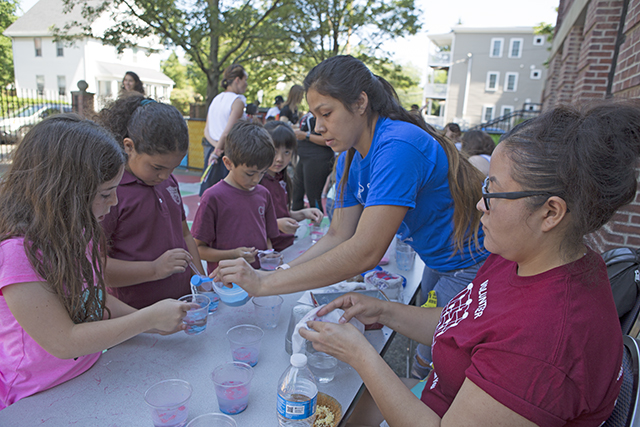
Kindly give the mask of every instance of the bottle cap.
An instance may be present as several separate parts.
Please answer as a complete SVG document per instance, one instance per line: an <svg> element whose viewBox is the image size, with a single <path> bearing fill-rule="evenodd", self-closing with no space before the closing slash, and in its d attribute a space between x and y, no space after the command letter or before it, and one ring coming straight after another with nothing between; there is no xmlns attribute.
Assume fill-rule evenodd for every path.
<svg viewBox="0 0 640 427"><path fill-rule="evenodd" d="M295 353L291 355L290 360L291 365L297 368L303 367L306 366L307 362L307 357L305 354L301 353Z"/></svg>

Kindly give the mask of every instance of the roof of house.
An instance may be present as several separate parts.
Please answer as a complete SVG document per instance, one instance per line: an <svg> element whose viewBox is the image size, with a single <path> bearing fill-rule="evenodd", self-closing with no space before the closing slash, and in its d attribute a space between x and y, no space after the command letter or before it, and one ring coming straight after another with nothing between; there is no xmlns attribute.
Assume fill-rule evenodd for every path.
<svg viewBox="0 0 640 427"><path fill-rule="evenodd" d="M59 28L63 28L65 24L74 21L81 23L87 23L86 19L82 17L82 7L76 6L68 13L64 13L64 5L63 0L39 0L36 4L20 17L4 31L4 35L10 37L22 37L53 36L52 29L54 25ZM80 30L77 28L69 32L71 35L80 33ZM88 4L99 4L100 0L89 0Z"/></svg>

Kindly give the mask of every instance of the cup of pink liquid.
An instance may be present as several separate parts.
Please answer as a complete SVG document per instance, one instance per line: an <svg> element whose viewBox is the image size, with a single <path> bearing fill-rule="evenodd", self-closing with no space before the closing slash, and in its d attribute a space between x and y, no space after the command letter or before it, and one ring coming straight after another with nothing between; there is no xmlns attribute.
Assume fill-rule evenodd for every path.
<svg viewBox="0 0 640 427"><path fill-rule="evenodd" d="M253 367L257 364L259 356L261 341L263 337L264 333L262 329L256 326L247 324L243 324L230 328L227 332L227 337L230 344L232 355L234 361L248 364Z"/></svg>
<svg viewBox="0 0 640 427"><path fill-rule="evenodd" d="M188 412L188 403L192 393L192 387L188 382L178 379L169 379L157 383L153 385L145 392L144 397L145 401L151 409L151 415L154 426L179 427L185 426L187 422Z"/></svg>
<svg viewBox="0 0 640 427"><path fill-rule="evenodd" d="M238 414L242 412L247 408L251 381L254 375L252 367L245 363L237 362L229 362L215 368L212 374L212 378L214 385L220 411L225 414L230 415Z"/></svg>

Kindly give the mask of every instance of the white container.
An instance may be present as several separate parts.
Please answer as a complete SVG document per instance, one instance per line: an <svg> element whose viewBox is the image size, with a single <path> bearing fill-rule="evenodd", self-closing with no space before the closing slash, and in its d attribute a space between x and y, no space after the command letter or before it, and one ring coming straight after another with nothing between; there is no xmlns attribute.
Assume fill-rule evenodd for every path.
<svg viewBox="0 0 640 427"><path fill-rule="evenodd" d="M291 356L290 360L291 364L283 374L279 380L277 392L277 416L280 427L312 427L315 421L316 415L317 394L318 392L317 384L313 375L307 366L307 356L301 353L296 353Z"/></svg>

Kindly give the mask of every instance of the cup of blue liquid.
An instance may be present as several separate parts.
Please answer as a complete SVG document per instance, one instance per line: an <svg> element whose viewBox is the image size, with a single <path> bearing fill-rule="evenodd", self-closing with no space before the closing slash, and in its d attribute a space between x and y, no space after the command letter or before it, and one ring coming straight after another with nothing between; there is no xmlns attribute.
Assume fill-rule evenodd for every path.
<svg viewBox="0 0 640 427"><path fill-rule="evenodd" d="M214 289L216 293L224 304L234 307L243 306L250 298L247 292L237 285L238 284L233 283L231 288L226 287L222 282L213 282Z"/></svg>
<svg viewBox="0 0 640 427"><path fill-rule="evenodd" d="M197 275L193 275L190 281L191 285L197 289L198 293L208 296L210 300L209 308L208 312L210 314L217 311L219 303L220 298L213 289L213 279L203 276Z"/></svg>
<svg viewBox="0 0 640 427"><path fill-rule="evenodd" d="M190 294L179 298L179 301L195 304L187 313L182 322L187 325L185 332L189 335L196 335L202 333L206 328L207 318L210 300L206 295L198 294Z"/></svg>

